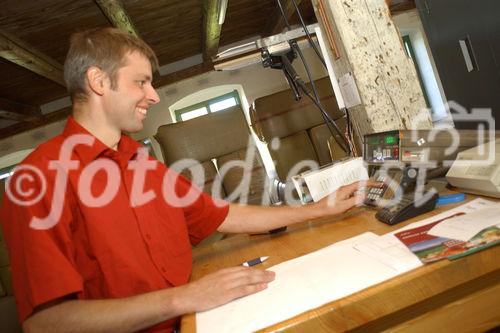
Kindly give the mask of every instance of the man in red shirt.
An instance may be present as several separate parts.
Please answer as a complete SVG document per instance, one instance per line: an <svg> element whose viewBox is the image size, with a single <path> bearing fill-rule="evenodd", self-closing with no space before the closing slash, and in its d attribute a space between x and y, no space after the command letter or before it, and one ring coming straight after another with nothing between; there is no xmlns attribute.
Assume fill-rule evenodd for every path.
<svg viewBox="0 0 500 333"><path fill-rule="evenodd" d="M133 140L121 132L140 132L149 107L160 100L151 84L153 67L158 65L152 50L140 39L111 28L91 30L74 35L65 64L65 78L73 103L73 116L69 118L63 133L41 145L21 163L16 172L9 180L0 217L11 258L14 290L20 319L26 332L43 332L131 332L146 329L152 332L170 332L177 325L179 316L216 307L237 298L263 290L274 278L273 272L243 267L227 268L188 284L192 264L191 247L216 230L226 233L261 232L322 216L344 212L359 202L361 196L356 194L358 183L341 188L332 198L304 207L270 207L235 205L215 200L195 187L188 181L152 158Z"/></svg>

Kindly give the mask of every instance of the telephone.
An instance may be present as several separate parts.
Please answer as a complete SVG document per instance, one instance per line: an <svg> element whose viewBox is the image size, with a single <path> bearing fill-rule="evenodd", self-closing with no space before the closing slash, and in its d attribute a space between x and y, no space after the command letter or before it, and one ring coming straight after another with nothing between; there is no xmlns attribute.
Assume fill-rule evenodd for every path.
<svg viewBox="0 0 500 333"><path fill-rule="evenodd" d="M414 191L417 183L418 170L410 166L402 166L398 164L384 168L380 168L372 170L371 180L386 182L387 186L380 188L370 188L365 199L365 204L371 206L380 207L380 210L376 213L375 217L382 222L392 225L427 212L435 208L438 195L433 191L432 197L427 195L417 199ZM428 172L427 176L436 172Z"/></svg>
<svg viewBox="0 0 500 333"><path fill-rule="evenodd" d="M423 214L432 210L435 208L438 197L437 192L429 192L430 196L426 194L417 199L414 191L402 196L401 200L395 205L386 207L378 211L375 216L380 221L390 225L393 225L419 215Z"/></svg>
<svg viewBox="0 0 500 333"><path fill-rule="evenodd" d="M381 188L371 188L369 189L364 203L369 206L381 206L381 204L390 200L396 195L400 195L402 193L407 193L413 189L417 178L417 171L415 168L407 167L402 168L398 167L393 168L372 170L370 179L375 181L387 183L385 184L388 185Z"/></svg>

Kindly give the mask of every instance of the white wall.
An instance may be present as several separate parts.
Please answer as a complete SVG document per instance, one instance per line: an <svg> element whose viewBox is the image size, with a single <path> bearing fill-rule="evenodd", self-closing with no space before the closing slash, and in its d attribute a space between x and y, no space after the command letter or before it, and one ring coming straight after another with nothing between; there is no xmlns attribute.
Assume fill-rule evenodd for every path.
<svg viewBox="0 0 500 333"><path fill-rule="evenodd" d="M156 134L158 126L173 122L171 113L171 109L176 109L195 104L231 91L235 89L239 92L245 111L247 111L246 102L250 105L256 99L288 88L286 80L282 71L273 69L265 68L260 64L256 64L233 71L210 72L163 87L158 90L161 99L160 103L152 107L148 112L148 116L144 124L144 129L139 133L135 134L134 138L139 139ZM315 80L327 75L312 48L305 48L303 52ZM304 81L308 81L306 73L298 58L293 63L298 74Z"/></svg>
<svg viewBox="0 0 500 333"><path fill-rule="evenodd" d="M172 84L158 89L161 101L150 109L144 124L144 130L131 136L135 139L141 139L155 134L158 127L163 124L172 123L172 118L169 110L170 106L185 97L196 92L209 88L224 85L229 85L213 91L216 93L225 89L234 90L235 84L242 87L238 89L245 110L249 107L245 103L252 103L256 98L289 88L281 71L262 67L262 65L256 64L236 71L218 72L213 71ZM65 121L61 121L4 139L0 141L0 157L15 151L35 147L48 139L61 133L64 127ZM315 79L323 77L327 75L319 61L311 48L307 48L303 51ZM300 59L296 59L294 65L301 78L307 82L307 76L303 68L300 64ZM194 96L189 102L193 104L207 99L208 95L200 94Z"/></svg>
<svg viewBox="0 0 500 333"><path fill-rule="evenodd" d="M50 138L62 132L65 124L65 120L63 120L41 127L25 132L9 137L0 141L0 158L10 153L20 150L31 148L33 148L46 141Z"/></svg>

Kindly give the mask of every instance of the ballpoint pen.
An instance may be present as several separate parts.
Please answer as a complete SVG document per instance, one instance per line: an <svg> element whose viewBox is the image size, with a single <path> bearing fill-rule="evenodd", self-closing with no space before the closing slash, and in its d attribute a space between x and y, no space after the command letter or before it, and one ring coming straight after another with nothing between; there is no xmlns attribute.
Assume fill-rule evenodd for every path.
<svg viewBox="0 0 500 333"><path fill-rule="evenodd" d="M262 257L259 257L245 262L241 265L248 267L256 265L262 263L268 259L269 257L270 256L266 256Z"/></svg>

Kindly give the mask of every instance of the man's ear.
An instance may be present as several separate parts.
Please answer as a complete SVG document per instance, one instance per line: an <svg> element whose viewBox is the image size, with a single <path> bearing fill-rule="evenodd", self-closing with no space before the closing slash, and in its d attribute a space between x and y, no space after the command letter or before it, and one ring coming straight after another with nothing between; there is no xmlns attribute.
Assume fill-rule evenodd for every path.
<svg viewBox="0 0 500 333"><path fill-rule="evenodd" d="M86 73L86 77L89 87L90 90L98 95L102 96L104 93L105 86L106 82L105 81L107 77L106 73L99 68L94 66L90 66L92 67L89 67Z"/></svg>

